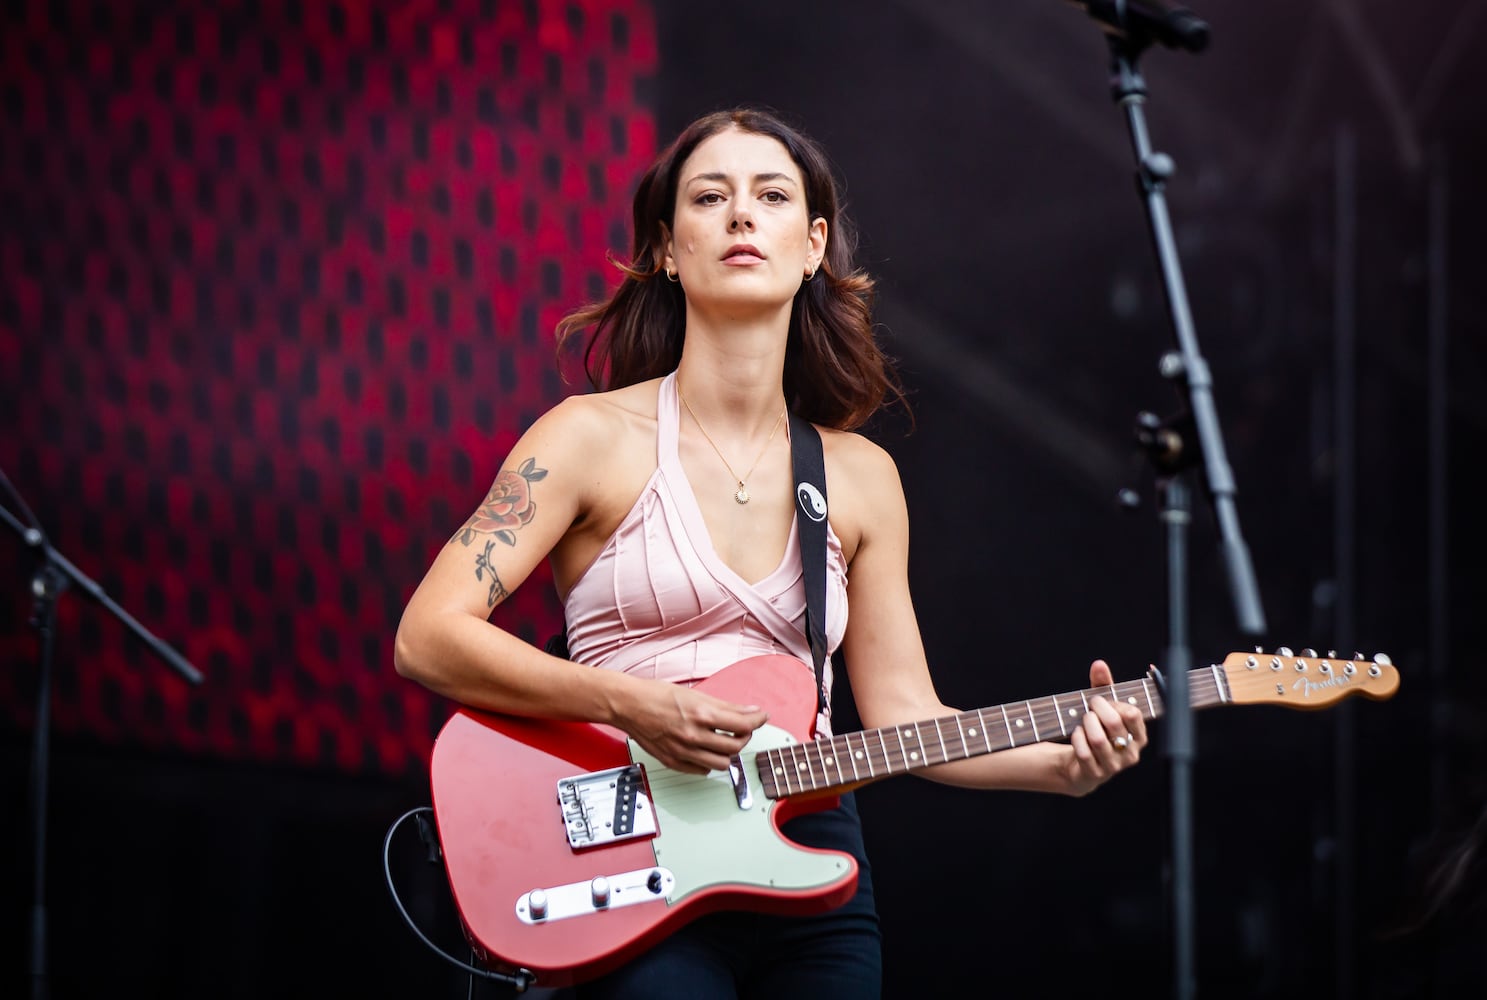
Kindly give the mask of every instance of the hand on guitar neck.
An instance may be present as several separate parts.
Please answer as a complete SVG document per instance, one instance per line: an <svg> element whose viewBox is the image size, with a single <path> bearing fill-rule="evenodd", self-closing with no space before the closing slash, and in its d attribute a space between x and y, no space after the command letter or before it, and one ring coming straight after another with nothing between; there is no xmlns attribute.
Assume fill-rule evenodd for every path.
<svg viewBox="0 0 1487 1000"><path fill-rule="evenodd" d="M1069 794L1082 797L1097 788L1115 774L1139 761L1141 749L1149 742L1145 720L1139 708L1132 703L1109 699L1104 694L1095 694L1089 701L1089 708L1068 738L1075 756L1068 762L1066 778ZM1090 669L1090 689L1112 688L1114 681L1110 666L1103 660L1095 660Z"/></svg>

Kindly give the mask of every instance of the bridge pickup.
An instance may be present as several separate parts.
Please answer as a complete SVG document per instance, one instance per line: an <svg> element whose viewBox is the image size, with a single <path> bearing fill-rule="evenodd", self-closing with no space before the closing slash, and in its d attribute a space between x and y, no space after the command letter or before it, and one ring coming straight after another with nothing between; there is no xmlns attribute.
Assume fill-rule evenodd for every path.
<svg viewBox="0 0 1487 1000"><path fill-rule="evenodd" d="M640 763L627 766L564 778L557 783L557 796L570 845L574 850L653 836L657 831L654 809L644 782L644 773Z"/></svg>

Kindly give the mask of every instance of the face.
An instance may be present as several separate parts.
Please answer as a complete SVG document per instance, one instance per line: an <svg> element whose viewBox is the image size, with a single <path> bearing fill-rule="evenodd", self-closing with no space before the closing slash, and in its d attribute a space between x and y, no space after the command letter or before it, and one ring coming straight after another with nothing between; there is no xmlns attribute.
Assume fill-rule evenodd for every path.
<svg viewBox="0 0 1487 1000"><path fill-rule="evenodd" d="M823 219L810 220L802 173L782 143L772 137L730 129L702 141L683 164L679 173L672 233L666 243L665 268L676 273L691 304L776 305L790 304L806 275L818 268L825 251L827 225Z"/></svg>

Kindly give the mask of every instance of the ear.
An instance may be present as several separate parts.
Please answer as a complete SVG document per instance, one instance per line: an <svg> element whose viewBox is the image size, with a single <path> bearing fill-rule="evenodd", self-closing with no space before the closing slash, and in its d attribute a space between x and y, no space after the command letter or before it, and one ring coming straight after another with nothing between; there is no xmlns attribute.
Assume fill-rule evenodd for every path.
<svg viewBox="0 0 1487 1000"><path fill-rule="evenodd" d="M673 271L677 270L674 254L674 241L669 229L664 222L658 222L659 238L653 255L657 256L661 271Z"/></svg>
<svg viewBox="0 0 1487 1000"><path fill-rule="evenodd" d="M820 269L825 257L828 238L828 225L824 217L817 217L811 220L808 237L809 248L808 253L808 262L813 272Z"/></svg>

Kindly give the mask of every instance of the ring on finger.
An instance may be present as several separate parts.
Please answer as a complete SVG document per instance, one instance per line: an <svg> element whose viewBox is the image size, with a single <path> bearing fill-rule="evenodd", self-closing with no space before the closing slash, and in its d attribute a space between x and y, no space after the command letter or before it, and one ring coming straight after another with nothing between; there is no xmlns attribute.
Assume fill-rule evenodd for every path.
<svg viewBox="0 0 1487 1000"><path fill-rule="evenodd" d="M1113 738L1112 742L1117 748L1124 749L1132 742L1128 736L1124 735L1120 735Z"/></svg>

